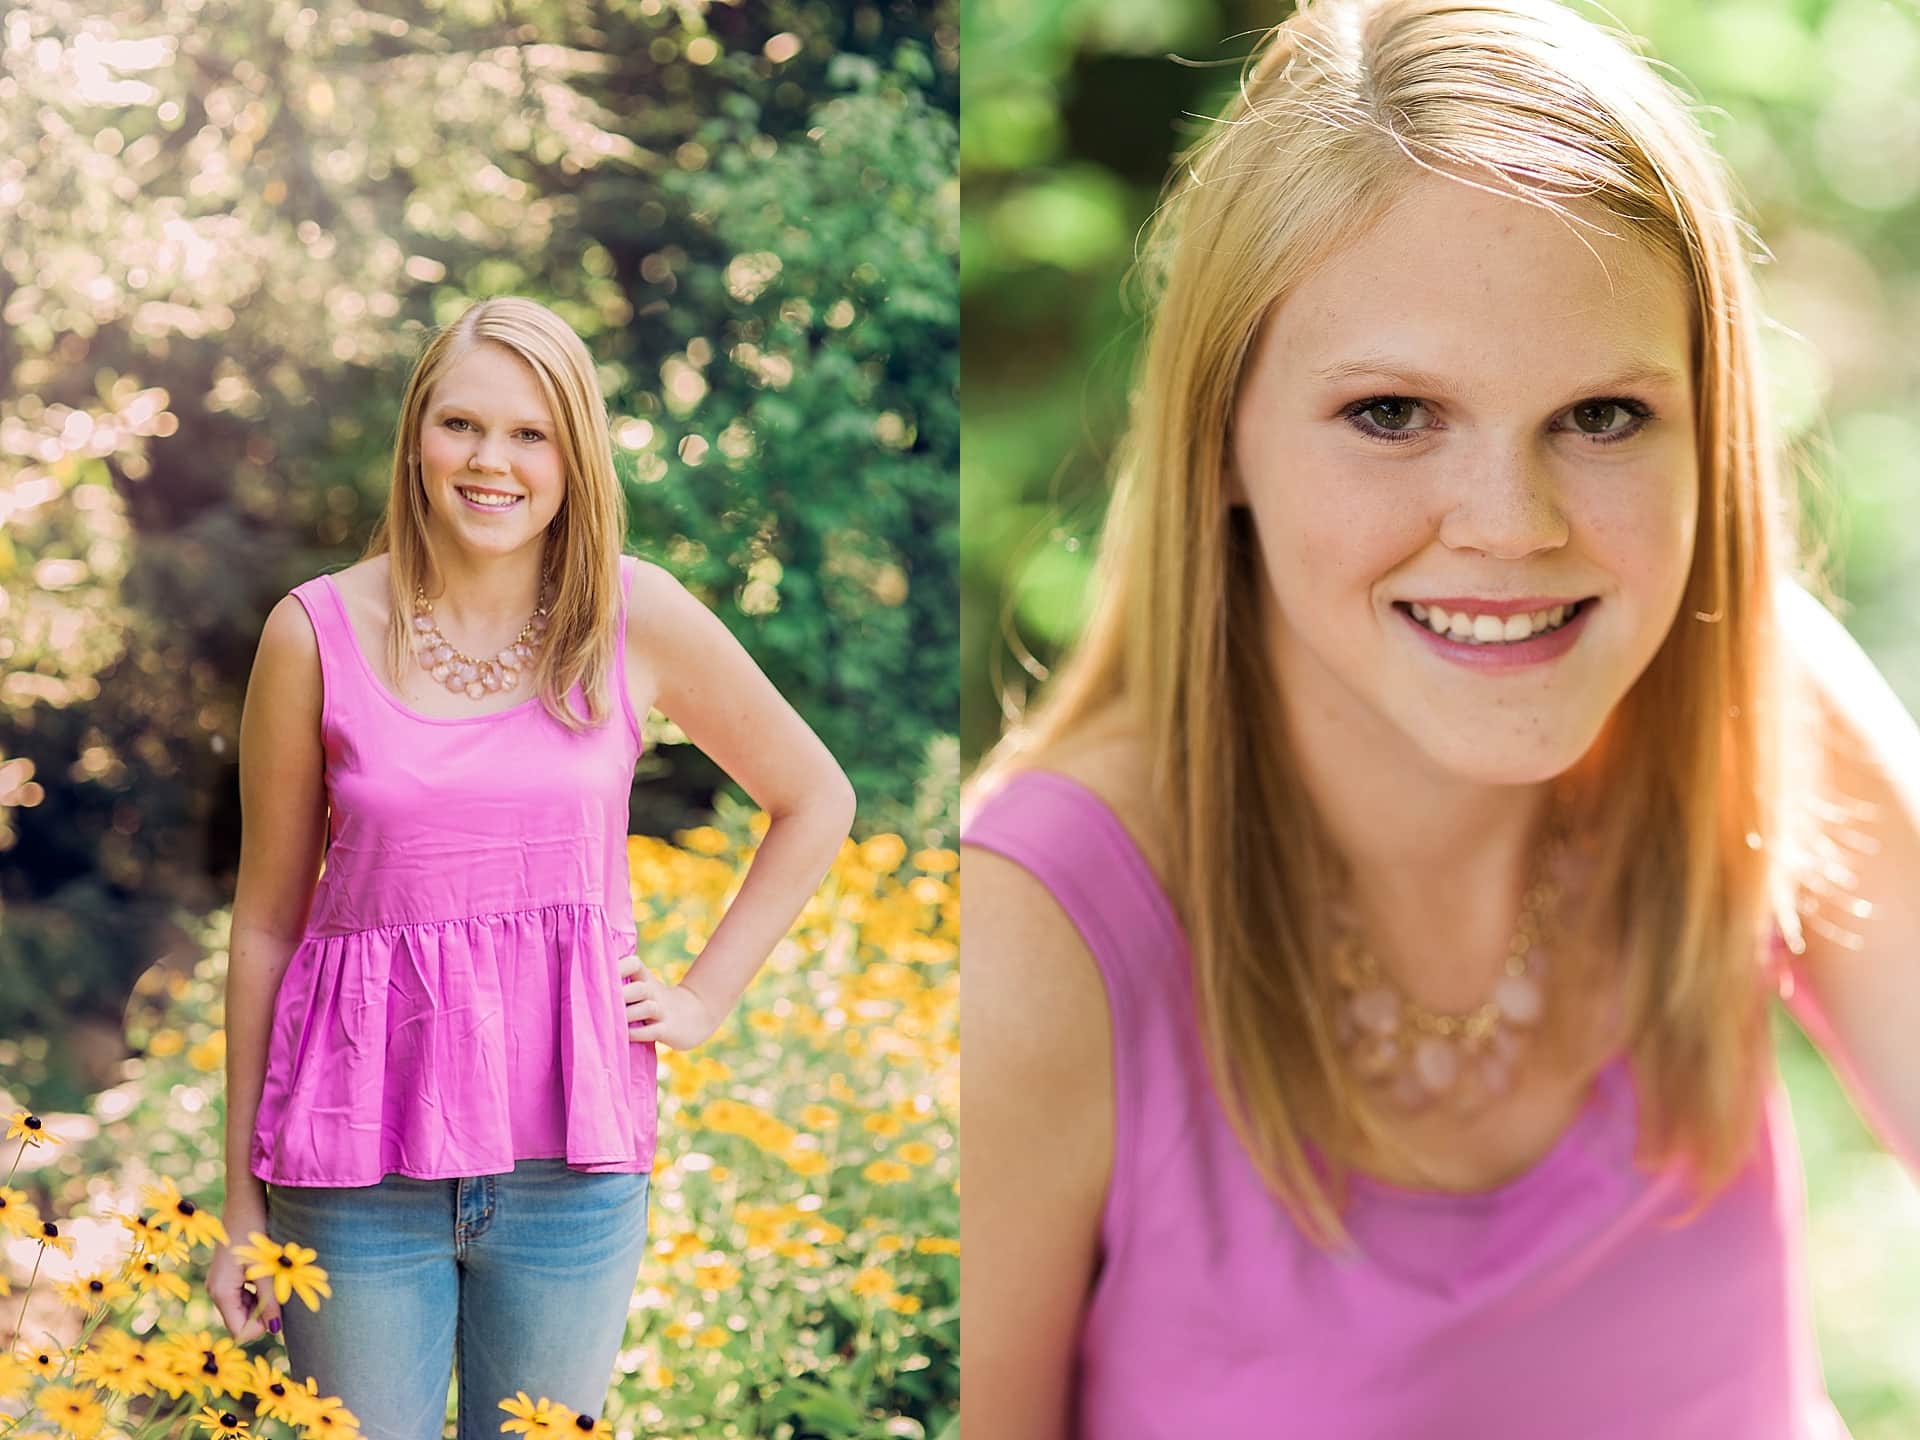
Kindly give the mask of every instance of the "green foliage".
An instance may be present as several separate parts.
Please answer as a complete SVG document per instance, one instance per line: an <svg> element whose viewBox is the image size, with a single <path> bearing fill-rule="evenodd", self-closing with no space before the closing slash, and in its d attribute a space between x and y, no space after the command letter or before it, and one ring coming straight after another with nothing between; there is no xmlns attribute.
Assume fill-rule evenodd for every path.
<svg viewBox="0 0 1920 1440"><path fill-rule="evenodd" d="M596 353L633 505L631 547L675 569L721 614L855 779L863 831L898 822L929 742L955 728L957 37L950 7L782 0L751 6L619 0L600 5L255 0L27 0L0 23L0 583L0 1034L46 1023L68 972L107 1008L158 945L155 901L204 914L230 898L240 841L236 749L244 688L265 613L296 583L356 557L384 500L397 390L427 332L484 294L522 292L561 312ZM634 804L636 826L661 834L705 816L725 778L666 726L654 726ZM779 271L753 299L727 287L738 256L777 259ZM678 409L672 379L685 370L705 388L701 402ZM86 896L86 929L62 929L63 900ZM781 383L763 380L742 346L783 363Z"/></svg>

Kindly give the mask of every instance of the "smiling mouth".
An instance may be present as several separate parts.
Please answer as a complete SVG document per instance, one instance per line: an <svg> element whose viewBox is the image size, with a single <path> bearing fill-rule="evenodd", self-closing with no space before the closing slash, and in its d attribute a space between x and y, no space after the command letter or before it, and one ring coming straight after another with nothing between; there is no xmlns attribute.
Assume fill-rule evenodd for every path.
<svg viewBox="0 0 1920 1440"><path fill-rule="evenodd" d="M513 508L523 497L509 492L502 492L457 485L455 490L470 503L487 509L504 510Z"/></svg>
<svg viewBox="0 0 1920 1440"><path fill-rule="evenodd" d="M1506 617L1484 617L1465 614L1452 614L1423 604L1417 613L1411 602L1393 601L1394 608L1431 633L1463 644L1496 646L1516 643L1551 633L1567 625L1597 602L1597 597L1586 597L1569 605L1549 607L1543 611Z"/></svg>

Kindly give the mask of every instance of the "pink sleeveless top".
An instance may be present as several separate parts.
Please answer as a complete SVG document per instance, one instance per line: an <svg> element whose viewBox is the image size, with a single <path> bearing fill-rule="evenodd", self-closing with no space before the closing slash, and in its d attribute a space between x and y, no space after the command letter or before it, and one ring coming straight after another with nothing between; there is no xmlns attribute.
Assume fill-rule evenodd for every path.
<svg viewBox="0 0 1920 1440"><path fill-rule="evenodd" d="M1318 1250L1268 1194L1216 1101L1198 1040L1185 941L1168 898L1121 822L1092 791L1054 771L1025 771L991 794L965 828L961 840L1018 862L1047 888L1089 946L1110 1002L1115 1101L1113 1167L1101 1224L1100 1258L1078 1339L1074 1434L1089 1440L1266 1440L1278 1434L1364 1440L1706 1440L1827 1440L1847 1434L1824 1391L1801 1272L1803 1182L1783 1090L1773 1085L1756 1153L1739 1177L1690 1225L1670 1227L1685 1206L1678 1178L1634 1169L1635 1085L1623 1056L1600 1073L1583 1113L1532 1169L1488 1192L1419 1192L1356 1176L1346 1220L1355 1242L1344 1254Z"/></svg>
<svg viewBox="0 0 1920 1440"><path fill-rule="evenodd" d="M656 1045L628 1039L618 962L637 947L626 847L629 797L643 734L627 693L622 650L609 681L614 708L605 725L572 735L535 698L494 714L437 719L403 706L358 644L333 577L323 574L293 589L317 635L324 689L321 729L330 815L328 846L303 939L288 964L274 1006L263 1090L251 1139L250 1172L264 1181L291 1186L371 1186L393 1172L427 1180L509 1172L518 1159L563 1157L574 1170L649 1172L656 1143ZM621 635L635 560L622 556ZM584 694L574 686L575 710L586 714Z"/></svg>

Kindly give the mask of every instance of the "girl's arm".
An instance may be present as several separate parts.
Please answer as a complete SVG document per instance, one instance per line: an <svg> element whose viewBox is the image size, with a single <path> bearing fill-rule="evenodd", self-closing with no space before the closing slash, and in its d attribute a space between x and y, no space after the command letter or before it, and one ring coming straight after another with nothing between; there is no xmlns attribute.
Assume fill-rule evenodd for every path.
<svg viewBox="0 0 1920 1440"><path fill-rule="evenodd" d="M1795 664L1815 700L1830 795L1841 802L1871 806L1846 826L1862 839L1848 839L1838 853L1855 878L1836 877L1837 894L1812 896L1820 906L1805 917L1806 954L1793 958L1787 1007L1835 1069L1863 1117L1881 1140L1920 1180L1920 728L1877 668L1836 617L1797 585L1780 586L1780 614ZM1865 916L1848 912L1848 892L1871 907Z"/></svg>
<svg viewBox="0 0 1920 1440"><path fill-rule="evenodd" d="M1062 1440L1071 1433L1074 1366L1081 1324L1097 1262L1100 1223L1112 1165L1113 1102L1110 1022L1104 985L1083 937L1032 873L995 852L962 844L961 1023L965 1072L961 1104L961 1318L964 1415L972 1433L1004 1440Z"/></svg>
<svg viewBox="0 0 1920 1440"><path fill-rule="evenodd" d="M316 636L298 598L282 598L267 617L249 680L240 727L239 762L242 811L241 851L232 914L224 1011L227 1039L226 1190L224 1209L230 1235L241 1220L257 1226L265 1205L264 1186L250 1171L250 1143L265 1075L270 1019L284 971L303 934L318 875L327 822L320 726L322 683Z"/></svg>
<svg viewBox="0 0 1920 1440"><path fill-rule="evenodd" d="M741 786L771 821L736 897L677 987L662 985L636 961L642 984L629 987L629 999L653 1001L630 1037L685 1048L705 1040L725 1018L825 877L852 825L857 797L831 753L763 673L722 621L663 567L640 560L629 597L627 647L628 668L639 672L640 690L704 753Z"/></svg>

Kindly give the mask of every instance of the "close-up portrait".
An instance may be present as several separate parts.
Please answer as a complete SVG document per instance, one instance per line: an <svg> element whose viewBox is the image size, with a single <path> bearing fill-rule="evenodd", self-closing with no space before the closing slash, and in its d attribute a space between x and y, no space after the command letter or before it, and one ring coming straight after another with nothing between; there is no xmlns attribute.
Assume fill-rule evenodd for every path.
<svg viewBox="0 0 1920 1440"><path fill-rule="evenodd" d="M1874 0L1597 6L1541 0L1327 0L1031 7L979 0L963 5L962 952L965 1413L995 1440L1234 1437L1862 1440L1920 1434L1920 726L1914 573L1920 427L1920 14Z"/></svg>

